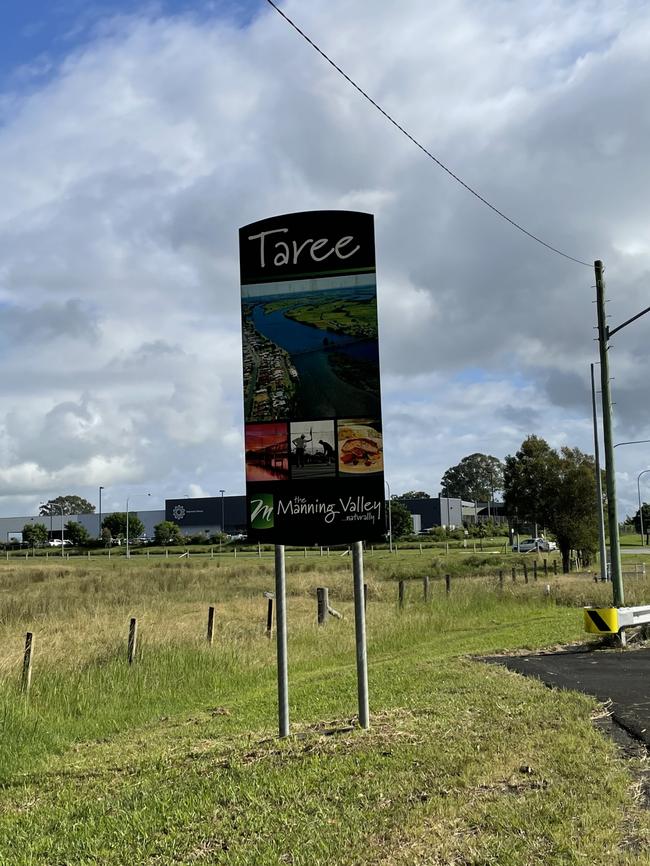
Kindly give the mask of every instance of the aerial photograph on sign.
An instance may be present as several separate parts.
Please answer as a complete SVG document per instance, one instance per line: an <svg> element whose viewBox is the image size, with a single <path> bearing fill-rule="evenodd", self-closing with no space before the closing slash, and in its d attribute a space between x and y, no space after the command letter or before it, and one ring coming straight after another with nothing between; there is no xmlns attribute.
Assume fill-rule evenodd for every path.
<svg viewBox="0 0 650 866"><path fill-rule="evenodd" d="M305 420L316 417L359 414L374 416L380 412L376 292L375 277L371 274L362 274L242 286L243 327L245 336L244 369L245 414L247 421L267 421L290 417Z"/></svg>

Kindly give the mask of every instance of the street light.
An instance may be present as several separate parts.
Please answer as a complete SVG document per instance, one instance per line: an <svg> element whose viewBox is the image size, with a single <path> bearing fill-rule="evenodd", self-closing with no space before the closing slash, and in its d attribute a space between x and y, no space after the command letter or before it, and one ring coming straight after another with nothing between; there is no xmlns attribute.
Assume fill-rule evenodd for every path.
<svg viewBox="0 0 650 866"><path fill-rule="evenodd" d="M650 440L632 440L634 441L629 441L617 443L613 446L614 448L626 445L639 444L647 443L650 442Z"/></svg>
<svg viewBox="0 0 650 866"><path fill-rule="evenodd" d="M56 508L60 509L61 515L61 542L62 556L64 556L64 540L64 509L62 505L57 505L51 502L49 503L40 503L40 507L44 507L46 505L50 508ZM52 530L52 514L50 510L51 526L51 532Z"/></svg>
<svg viewBox="0 0 650 866"><path fill-rule="evenodd" d="M638 498L639 508L640 527L641 539L641 546L644 546L644 534L643 519L641 499L640 486L640 480L642 476L650 471L650 469L646 469L639 473L637 479Z"/></svg>
<svg viewBox="0 0 650 866"><path fill-rule="evenodd" d="M102 535L102 492L104 488L103 486L99 486L99 520L98 539L101 539Z"/></svg>
<svg viewBox="0 0 650 866"><path fill-rule="evenodd" d="M149 497L151 496L150 492L145 494L136 494L130 497L127 497L126 504L126 557L130 559L129 538L129 499L141 496L145 496Z"/></svg>
<svg viewBox="0 0 650 866"><path fill-rule="evenodd" d="M221 534L224 535L225 533L225 520L224 499L225 489L220 489L221 499Z"/></svg>
<svg viewBox="0 0 650 866"><path fill-rule="evenodd" d="M601 581L607 581L607 556L603 505L602 482L599 453L599 441L597 423L596 394L594 372L594 363L590 364L591 374L592 408L593 419L594 437L595 473L597 503L599 526L599 545L600 561Z"/></svg>

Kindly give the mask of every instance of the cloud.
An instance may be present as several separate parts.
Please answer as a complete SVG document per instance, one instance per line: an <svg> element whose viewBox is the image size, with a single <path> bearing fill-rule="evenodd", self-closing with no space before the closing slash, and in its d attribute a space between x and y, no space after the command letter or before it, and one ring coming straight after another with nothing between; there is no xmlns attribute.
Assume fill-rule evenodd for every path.
<svg viewBox="0 0 650 866"><path fill-rule="evenodd" d="M26 90L6 88L0 96L0 356L3 362L3 415L0 419L0 510L10 514L30 491L61 495L74 486L90 499L99 483L119 500L141 487L160 496L243 490L237 227L268 215L301 209L358 208L375 212L386 457L392 489L436 489L444 470L470 452L513 453L528 432L591 451L589 363L596 359L592 271L547 252L479 204L391 126L266 6L251 18L227 15L219 8L201 17L134 12L80 31L65 57ZM650 256L646 207L650 186L647 162L650 11L641 2L575 4L562 0L531 4L414 1L407 9L384 0L291 2L284 7L379 102L466 181L534 233L580 259L606 261L612 322L621 322L646 306ZM650 438L650 412L645 371L647 322L642 319L615 337L611 357L618 439ZM622 474L634 478L645 452L631 449L619 456ZM621 481L622 504L631 509L636 491Z"/></svg>

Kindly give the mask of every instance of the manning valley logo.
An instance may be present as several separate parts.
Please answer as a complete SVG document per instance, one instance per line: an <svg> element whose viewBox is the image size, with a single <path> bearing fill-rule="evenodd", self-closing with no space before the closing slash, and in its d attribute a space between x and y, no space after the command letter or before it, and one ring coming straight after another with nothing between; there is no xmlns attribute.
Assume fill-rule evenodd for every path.
<svg viewBox="0 0 650 866"><path fill-rule="evenodd" d="M265 493L252 496L249 503L250 512L251 528L257 530L264 530L274 528L274 499L273 494Z"/></svg>
<svg viewBox="0 0 650 866"><path fill-rule="evenodd" d="M186 510L184 506L180 505L173 506L172 516L177 520L182 520L186 515Z"/></svg>

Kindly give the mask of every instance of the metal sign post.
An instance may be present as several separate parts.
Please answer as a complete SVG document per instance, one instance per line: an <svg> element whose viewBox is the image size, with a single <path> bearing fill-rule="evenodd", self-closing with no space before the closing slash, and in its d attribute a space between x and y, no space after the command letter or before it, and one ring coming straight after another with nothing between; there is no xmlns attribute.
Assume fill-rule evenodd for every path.
<svg viewBox="0 0 650 866"><path fill-rule="evenodd" d="M366 633L364 595L363 554L362 542L353 542L353 554L354 606L355 612L356 659L358 694L359 722L362 728L369 729L369 710L367 664Z"/></svg>
<svg viewBox="0 0 650 866"><path fill-rule="evenodd" d="M289 735L288 685L287 658L286 596L285 561L284 545L275 545L275 585L276 607L276 636L277 658L278 708L279 736L284 737Z"/></svg>

